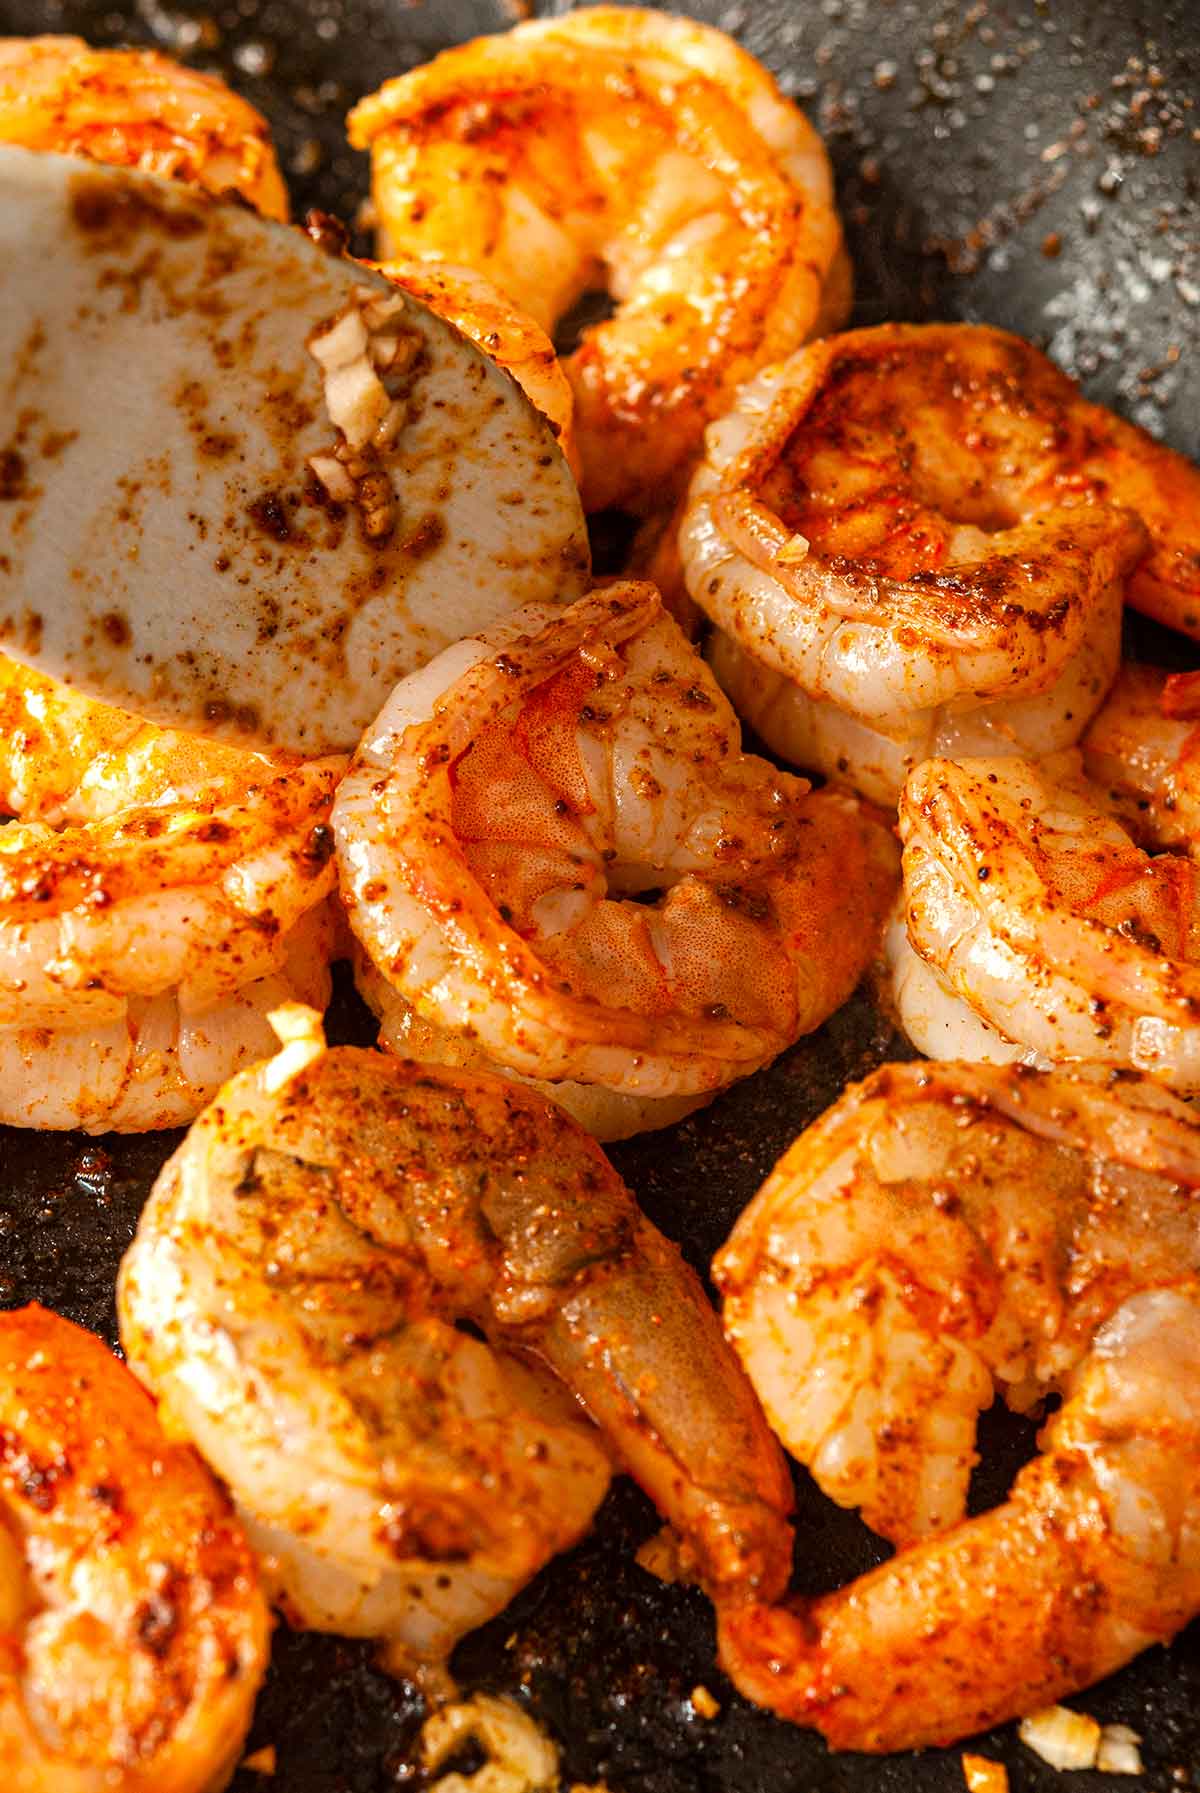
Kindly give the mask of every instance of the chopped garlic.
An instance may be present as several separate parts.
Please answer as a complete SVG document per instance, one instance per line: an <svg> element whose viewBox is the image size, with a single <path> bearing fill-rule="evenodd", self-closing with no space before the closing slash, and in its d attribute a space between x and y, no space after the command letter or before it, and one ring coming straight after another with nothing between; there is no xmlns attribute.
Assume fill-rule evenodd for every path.
<svg viewBox="0 0 1200 1793"><path fill-rule="evenodd" d="M715 1719L721 1709L719 1703L705 1685L699 1683L692 1691L689 1697L689 1703L698 1716L707 1720Z"/></svg>
<svg viewBox="0 0 1200 1793"><path fill-rule="evenodd" d="M1007 1771L1003 1764L978 1755L964 1753L961 1759L965 1783L969 1793L1008 1793L1009 1783Z"/></svg>
<svg viewBox="0 0 1200 1793"><path fill-rule="evenodd" d="M438 1793L552 1793L560 1786L558 1752L554 1744L524 1710L509 1699L475 1693L470 1699L441 1707L433 1713L422 1728L421 1747L426 1769L436 1770L457 1748L471 1739L485 1749L489 1759L475 1775L447 1774L434 1783Z"/></svg>
<svg viewBox="0 0 1200 1793"><path fill-rule="evenodd" d="M811 545L809 539L797 532L777 551L775 557L776 561L785 565L799 564L807 557Z"/></svg>
<svg viewBox="0 0 1200 1793"><path fill-rule="evenodd" d="M309 335L307 348L322 370L326 408L339 440L329 449L308 457L308 467L334 501L357 505L368 541L383 541L394 531L398 510L393 483L379 456L392 448L409 418L408 400L389 391L380 374L387 371L394 379L414 369L421 352L421 335L408 324L403 295L378 294L374 288L361 287L343 311Z"/></svg>
<svg viewBox="0 0 1200 1793"><path fill-rule="evenodd" d="M669 1524L665 1524L639 1547L635 1559L638 1566L659 1580L669 1585L683 1584L698 1585L693 1568L685 1558L682 1540Z"/></svg>
<svg viewBox="0 0 1200 1793"><path fill-rule="evenodd" d="M1138 1746L1143 1739L1128 1726L1117 1724L1103 1725L1096 1758L1096 1768L1103 1772L1118 1774L1137 1775L1145 1773Z"/></svg>
<svg viewBox="0 0 1200 1793"><path fill-rule="evenodd" d="M307 348L322 369L326 405L331 421L353 448L363 448L391 408L391 400L372 364L367 328L358 310L352 307L343 311L333 322L309 338Z"/></svg>
<svg viewBox="0 0 1200 1793"><path fill-rule="evenodd" d="M277 1093L288 1082L324 1053L326 1046L321 1013L302 1003L289 1001L268 1012L268 1019L281 1043L281 1050L263 1067L263 1085L268 1093Z"/></svg>
<svg viewBox="0 0 1200 1793"><path fill-rule="evenodd" d="M1101 1727L1096 1720L1087 1715L1057 1705L1038 1712L1022 1720L1019 1726L1020 1740L1036 1754L1056 1769L1067 1770L1090 1768L1095 1765L1101 1737Z"/></svg>
<svg viewBox="0 0 1200 1793"><path fill-rule="evenodd" d="M308 458L308 466L331 499L341 503L351 503L357 494L355 482L335 453L314 454Z"/></svg>

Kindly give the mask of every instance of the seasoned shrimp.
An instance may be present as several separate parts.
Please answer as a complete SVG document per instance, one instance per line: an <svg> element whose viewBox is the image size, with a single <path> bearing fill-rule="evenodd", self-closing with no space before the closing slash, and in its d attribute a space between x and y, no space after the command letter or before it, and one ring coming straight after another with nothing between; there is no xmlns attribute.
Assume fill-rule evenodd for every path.
<svg viewBox="0 0 1200 1793"><path fill-rule="evenodd" d="M778 1430L836 1500L863 1506L866 1520L905 1548L882 1567L820 1600L731 1612L721 1622L721 1660L743 1692L793 1721L817 1727L836 1748L885 1750L946 1743L1079 1690L1180 1629L1200 1608L1200 1126L1187 1106L1143 1078L958 1065L889 1065L848 1093L786 1153L717 1258L727 1326ZM1042 1455L1020 1473L1006 1503L981 1517L963 1520L977 1414L997 1391L1023 1412L1055 1390L1065 1399L1042 1435Z"/></svg>
<svg viewBox="0 0 1200 1793"><path fill-rule="evenodd" d="M289 215L287 195L263 117L217 78L185 67L151 50L93 50L81 39L65 35L0 40L0 142L36 149L83 155L101 162L177 178L217 194L234 191L264 215L283 220Z"/></svg>
<svg viewBox="0 0 1200 1793"><path fill-rule="evenodd" d="M269 1620L253 1557L224 1496L192 1450L169 1443L142 1388L96 1337L38 1306L0 1313L0 1601L3 1607L3 1649L0 1655L0 1769L18 1793L217 1793L234 1770L267 1662Z"/></svg>
<svg viewBox="0 0 1200 1793"><path fill-rule="evenodd" d="M983 326L896 326L858 331L811 345L744 385L729 416L708 431L706 458L693 481L679 542L688 592L730 640L719 649L726 677L749 699L772 744L835 776L848 776L875 797L894 801L906 771L932 752L957 750L964 735L974 751L1054 752L1075 743L1117 672L1121 605L1133 569L1162 562L1157 516L1134 479L1086 480L1102 424L1140 443L1140 434L1081 399L1073 385L1028 344Z"/></svg>
<svg viewBox="0 0 1200 1793"><path fill-rule="evenodd" d="M1116 685L1081 741L1083 764L1090 781L1101 790L1141 845L1200 853L1200 732L1195 695L1196 674L1170 675L1149 666L1130 663L1123 666Z"/></svg>
<svg viewBox="0 0 1200 1793"><path fill-rule="evenodd" d="M449 262L393 259L376 265L384 275L451 322L512 375L533 404L550 421L573 473L579 478L580 466L573 422L574 397L551 341L541 326L514 305L495 283L479 272Z"/></svg>
<svg viewBox="0 0 1200 1793"><path fill-rule="evenodd" d="M142 723L130 714L82 698L41 675L0 661L0 804L18 817L0 831L0 1121L34 1127L136 1130L176 1125L189 1119L229 1074L272 1049L267 1012L292 996L325 1006L332 941L324 905L334 880L329 812L342 761L272 760Z"/></svg>
<svg viewBox="0 0 1200 1793"><path fill-rule="evenodd" d="M382 254L459 259L487 274L549 333L586 291L605 284L617 305L612 318L588 330L563 365L573 388L586 508L660 509L681 487L708 419L720 412L739 380L806 338L818 317L836 317L848 299L848 276L826 154L818 136L758 63L714 28L636 8L597 7L464 45L387 84L350 114L351 141L371 150Z"/></svg>
<svg viewBox="0 0 1200 1793"><path fill-rule="evenodd" d="M886 937L893 995L902 1024L916 1045L932 1057L1049 1063L1095 1061L1149 1072L1182 1093L1200 1092L1200 889L1195 862L1178 853L1147 854L1071 764L1046 768L1018 759L937 759L918 768L905 787L900 812L904 873L903 897Z"/></svg>
<svg viewBox="0 0 1200 1793"><path fill-rule="evenodd" d="M790 1562L790 1485L781 1455L696 1278L638 1209L596 1145L560 1111L520 1085L347 1048L324 1051L313 1016L282 1019L291 1039L279 1057L229 1083L163 1170L120 1274L122 1337L132 1365L231 1486L253 1537L269 1555L287 1610L303 1624L388 1639L413 1660L437 1665L462 1633L499 1611L541 1564L584 1532L610 1478L610 1454L641 1481L683 1537L704 1584L723 1601L784 1585Z"/></svg>
<svg viewBox="0 0 1200 1793"><path fill-rule="evenodd" d="M422 1017L468 1036L490 1058L530 1078L576 1080L640 1097L665 1098L712 1092L767 1062L846 999L870 958L893 882L893 846L885 830L846 796L808 793L805 784L741 752L737 721L707 671L647 585L621 584L594 593L562 612L533 605L485 636L462 642L396 689L339 789L333 815L342 890L351 926L375 965Z"/></svg>
<svg viewBox="0 0 1200 1793"><path fill-rule="evenodd" d="M645 1097L575 1080L547 1081L522 1075L488 1057L468 1033L439 1026L421 1015L374 965L356 940L351 953L356 987L381 1024L377 1044L399 1057L471 1071L481 1071L516 1078L559 1106L594 1137L604 1143L625 1139L645 1131L674 1125L708 1101L708 1093L670 1097Z"/></svg>
<svg viewBox="0 0 1200 1793"><path fill-rule="evenodd" d="M909 775L924 760L941 755L1014 755L1038 758L1062 753L1078 740L1081 728L1111 686L1119 661L1119 586L1110 586L1111 610L1106 624L1086 636L1049 693L962 709L946 706L919 712L894 730L880 728L830 703L813 700L788 677L749 654L732 636L714 628L705 646L706 657L735 710L775 754L794 765L823 772L831 780L848 783L868 799L891 809Z"/></svg>

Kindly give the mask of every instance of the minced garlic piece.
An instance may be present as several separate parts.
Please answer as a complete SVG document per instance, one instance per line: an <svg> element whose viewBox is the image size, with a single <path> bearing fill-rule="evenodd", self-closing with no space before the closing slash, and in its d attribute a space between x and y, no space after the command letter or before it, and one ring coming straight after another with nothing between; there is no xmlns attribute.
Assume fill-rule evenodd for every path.
<svg viewBox="0 0 1200 1793"><path fill-rule="evenodd" d="M364 448L387 417L393 403L373 364L367 327L359 309L350 306L331 322L309 338L307 349L322 369L325 399L330 420L353 450Z"/></svg>
<svg viewBox="0 0 1200 1793"><path fill-rule="evenodd" d="M558 1749L528 1714L510 1699L475 1693L470 1699L438 1708L422 1727L421 1746L426 1769L436 1770L458 1747L473 1740L486 1751L489 1759L475 1775L448 1774L435 1781L437 1793L554 1793L560 1786Z"/></svg>
<svg viewBox="0 0 1200 1793"><path fill-rule="evenodd" d="M1144 1771L1139 1749L1141 1737L1129 1727L1121 1724L1108 1724L1103 1726L1095 1764L1099 1771L1116 1774L1141 1775Z"/></svg>
<svg viewBox="0 0 1200 1793"><path fill-rule="evenodd" d="M244 1758L241 1764L242 1769L265 1776L272 1776L276 1773L277 1757L275 1745L269 1745L263 1747Z"/></svg>
<svg viewBox="0 0 1200 1793"><path fill-rule="evenodd" d="M694 1568L684 1559L682 1541L672 1527L668 1524L663 1526L640 1546L634 1558L638 1566L659 1580L669 1585L683 1584L697 1585Z"/></svg>
<svg viewBox="0 0 1200 1793"><path fill-rule="evenodd" d="M720 1705L708 1688L701 1684L694 1687L689 1697L689 1703L698 1716L707 1720L714 1719L720 1712Z"/></svg>
<svg viewBox="0 0 1200 1793"><path fill-rule="evenodd" d="M968 1793L1008 1793L1009 1783L1007 1771L1003 1764L988 1758L964 1752L961 1759L965 1783Z"/></svg>
<svg viewBox="0 0 1200 1793"><path fill-rule="evenodd" d="M1057 1705L1038 1712L1022 1720L1019 1726L1019 1735L1023 1743L1054 1768L1062 1770L1089 1769L1095 1765L1101 1738L1101 1725L1089 1716Z"/></svg>
<svg viewBox="0 0 1200 1793"><path fill-rule="evenodd" d="M408 417L408 401L387 388L382 377L385 372L395 380L413 371L422 347L420 333L409 324L404 297L365 286L356 288L347 307L308 336L307 349L321 369L326 410L338 437L327 451L308 456L309 469L332 501L357 507L367 539L380 542L392 534L399 513L396 492L380 456L393 446Z"/></svg>
<svg viewBox="0 0 1200 1793"><path fill-rule="evenodd" d="M811 545L809 539L797 531L776 552L775 560L785 565L799 564L807 558Z"/></svg>
<svg viewBox="0 0 1200 1793"><path fill-rule="evenodd" d="M322 1055L326 1049L322 1015L303 1003L289 1002L281 1004L269 1012L268 1019L281 1043L281 1050L267 1062L263 1072L263 1084L268 1093L277 1093L289 1081Z"/></svg>

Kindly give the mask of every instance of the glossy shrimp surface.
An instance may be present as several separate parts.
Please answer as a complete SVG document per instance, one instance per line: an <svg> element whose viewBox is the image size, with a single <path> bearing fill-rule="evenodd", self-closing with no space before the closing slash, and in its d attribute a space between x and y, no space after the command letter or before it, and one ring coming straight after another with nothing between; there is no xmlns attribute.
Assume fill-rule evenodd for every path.
<svg viewBox="0 0 1200 1793"><path fill-rule="evenodd" d="M810 1602L735 1612L721 1625L722 1662L743 1692L846 1749L887 1750L949 1742L1085 1687L1183 1626L1200 1608L1200 1128L1187 1106L1143 1078L964 1065L897 1065L854 1087L793 1145L739 1221L716 1263L728 1329L779 1433L829 1492L902 1547L892 1560L843 1589ZM1064 1400L1003 1506L963 1520L977 1415L996 1391L1021 1412L1060 1392Z"/></svg>
<svg viewBox="0 0 1200 1793"><path fill-rule="evenodd" d="M334 880L329 812L342 761L273 760L148 725L128 713L82 698L43 676L3 661L0 665L0 801L14 818L0 832L0 1119L10 1124L54 1128L142 1130L186 1122L234 1070L272 1049L267 1011L295 996L325 1005L331 944L324 908Z"/></svg>
<svg viewBox="0 0 1200 1793"><path fill-rule="evenodd" d="M706 658L737 712L775 754L791 764L821 772L833 781L850 785L868 799L889 809L894 806L910 773L925 760L945 755L1045 757L1062 753L1078 742L1080 731L1110 687L1118 665L1119 627L1108 626L1119 613L1117 584L1110 586L1111 608L1106 624L1087 634L1049 693L959 709L947 706L921 711L884 729L829 702L812 699L786 675L747 652L733 636L714 628L705 645Z"/></svg>
<svg viewBox="0 0 1200 1793"><path fill-rule="evenodd" d="M487 636L461 643L396 690L341 785L334 811L342 892L352 927L374 964L423 1018L468 1036L492 1059L528 1077L586 1082L642 1099L708 1093L763 1065L848 997L874 949L881 911L893 886L893 848L885 830L847 797L819 794L742 751L736 717L649 585L622 584L597 591L563 612L531 607Z"/></svg>
<svg viewBox="0 0 1200 1793"><path fill-rule="evenodd" d="M1145 852L1097 790L1071 764L1040 768L1024 760L942 759L927 762L908 780L900 807L905 889L886 938L893 997L902 1024L915 1044L932 1057L1051 1063L1094 1061L1149 1072L1185 1095L1200 1089L1200 886L1194 861L1183 854Z"/></svg>
<svg viewBox="0 0 1200 1793"><path fill-rule="evenodd" d="M488 1055L468 1031L440 1026L418 1011L373 964L365 950L354 940L351 959L356 989L381 1023L377 1044L395 1056L471 1071L501 1073L519 1080L562 1108L597 1140L608 1143L673 1125L706 1103L709 1094L669 1096L641 1096L570 1078L553 1082L515 1072Z"/></svg>
<svg viewBox="0 0 1200 1793"><path fill-rule="evenodd" d="M790 1563L790 1486L781 1456L695 1275L642 1215L596 1145L558 1109L517 1084L352 1049L323 1050L318 1036L298 1035L277 1059L234 1080L200 1118L161 1176L121 1272L122 1336L132 1365L232 1487L254 1539L269 1551L287 1612L303 1624L390 1639L414 1660L438 1664L462 1633L497 1612L543 1563L586 1530L615 1463L635 1474L679 1532L703 1582L721 1600L782 1586Z"/></svg>
<svg viewBox="0 0 1200 1793"><path fill-rule="evenodd" d="M267 1662L269 1620L253 1557L223 1493L191 1449L169 1442L144 1391L99 1339L38 1306L0 1313L0 1637L0 1769L18 1793L218 1793L234 1770Z"/></svg>
<svg viewBox="0 0 1200 1793"><path fill-rule="evenodd" d="M580 469L574 426L574 397L549 336L535 320L520 310L491 279L478 271L449 262L394 259L378 264L380 272L450 321L512 375L534 405L550 420L573 472L578 476Z"/></svg>
<svg viewBox="0 0 1200 1793"><path fill-rule="evenodd" d="M265 121L257 111L216 77L187 68L151 50L93 50L83 40L65 35L0 41L0 141L39 150L85 155L101 162L177 178L217 194L234 191L269 218L286 219L289 205Z"/></svg>
<svg viewBox="0 0 1200 1793"><path fill-rule="evenodd" d="M820 315L838 316L849 291L827 157L818 137L761 66L714 28L636 8L601 8L540 21L447 52L362 100L350 118L351 141L372 150L375 201L381 225L381 253L460 260L488 275L549 333L585 293L606 286L616 304L612 318L587 330L564 366L574 391L585 506L659 510L681 486L707 420L720 411L741 378L806 338Z"/></svg>
<svg viewBox="0 0 1200 1793"><path fill-rule="evenodd" d="M1081 741L1082 763L1090 782L1100 791L1142 846L1200 853L1200 711L1196 674L1169 675L1153 667L1130 662L1123 665L1114 688Z"/></svg>
<svg viewBox="0 0 1200 1793"><path fill-rule="evenodd" d="M767 668L769 693L753 706L773 745L893 801L907 770L934 751L949 751L965 731L977 751L1051 752L1074 744L1116 675L1125 580L1166 553L1154 543L1155 517L1138 484L1090 477L1101 429L1130 430L1081 398L1073 385L1027 343L985 326L892 326L853 332L813 344L743 386L729 415L709 430L705 459L693 482L679 541L688 591L729 640L724 659L754 662L731 673L752 703L756 667Z"/></svg>

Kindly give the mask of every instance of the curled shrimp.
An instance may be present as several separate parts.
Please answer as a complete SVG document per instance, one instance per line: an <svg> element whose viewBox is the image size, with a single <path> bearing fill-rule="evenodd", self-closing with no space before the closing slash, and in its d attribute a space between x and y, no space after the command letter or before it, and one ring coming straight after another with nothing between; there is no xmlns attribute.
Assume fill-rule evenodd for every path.
<svg viewBox="0 0 1200 1793"><path fill-rule="evenodd" d="M900 804L905 888L885 941L895 1004L906 1033L929 1056L1049 1064L1093 1061L1148 1072L1185 1095L1200 1090L1200 890L1195 863L1187 855L1146 852L1068 757L1068 764L1039 767L1022 760L932 759L910 777Z"/></svg>
<svg viewBox="0 0 1200 1793"><path fill-rule="evenodd" d="M517 1074L488 1056L469 1032L440 1026L419 1012L376 967L357 941L352 941L351 958L356 989L380 1022L377 1044L399 1057L465 1070L504 1074L517 1079L559 1106L599 1141L609 1143L675 1124L706 1103L709 1095L641 1096L569 1078L555 1082Z"/></svg>
<svg viewBox="0 0 1200 1793"><path fill-rule="evenodd" d="M268 1552L287 1611L304 1624L387 1639L417 1662L440 1663L461 1634L499 1611L538 1568L583 1533L608 1484L612 1458L636 1476L682 1535L705 1585L721 1600L784 1584L790 1561L790 1483L776 1445L695 1275L642 1215L597 1146L558 1109L519 1085L347 1048L328 1051L302 1016L281 1056L233 1080L199 1119L160 1177L120 1275L121 1334L132 1365L232 1488L253 1539Z"/></svg>
<svg viewBox="0 0 1200 1793"><path fill-rule="evenodd" d="M1084 771L1140 843L1149 848L1200 852L1200 737L1194 691L1197 674L1169 675L1149 665L1124 664L1114 687L1080 743Z"/></svg>
<svg viewBox="0 0 1200 1793"><path fill-rule="evenodd" d="M1089 1686L1200 1613L1200 1132L1190 1108L1143 1078L963 1065L889 1065L847 1094L793 1145L739 1221L717 1260L727 1327L778 1431L839 1502L862 1505L868 1522L904 1547L884 1566L817 1600L747 1608L721 1616L720 1659L742 1692L795 1722L819 1728L833 1747L880 1751L950 1742ZM963 1520L977 1414L996 1390L1023 1412L1054 1390L1065 1397L1005 1503L980 1517Z"/></svg>
<svg viewBox="0 0 1200 1793"><path fill-rule="evenodd" d="M186 1122L234 1070L272 1048L267 1012L289 997L325 1004L332 942L325 902L334 881L329 813L342 761L275 760L148 725L125 712L90 701L40 674L0 662L0 801L16 818L0 831L0 1121L25 1127L142 1130Z"/></svg>
<svg viewBox="0 0 1200 1793"><path fill-rule="evenodd" d="M536 321L524 313L484 274L449 262L394 259L378 264L380 272L451 322L512 375L533 404L550 421L573 473L579 478L580 466L573 421L574 403L572 390L549 337Z"/></svg>
<svg viewBox="0 0 1200 1793"><path fill-rule="evenodd" d="M1074 386L1027 343L984 326L894 326L852 332L810 345L743 386L729 415L708 432L706 456L692 484L679 542L688 591L727 639L717 650L722 673L774 748L832 776L847 777L876 800L894 801L908 769L938 751L1054 753L1074 744L1116 675L1126 576L1162 553L1142 527L1141 486L1082 482L1100 425L1130 429L1082 400Z"/></svg>
<svg viewBox="0 0 1200 1793"><path fill-rule="evenodd" d="M376 967L424 1019L467 1036L496 1063L552 1083L570 1079L644 1099L710 1093L766 1063L845 1001L869 961L893 877L893 848L886 832L848 797L819 793L741 751L738 723L705 667L647 585L620 584L596 592L563 611L531 606L484 636L465 640L397 687L339 789L333 815L343 896L352 928Z"/></svg>
<svg viewBox="0 0 1200 1793"><path fill-rule="evenodd" d="M835 316L849 292L826 152L815 132L760 65L714 28L636 8L599 7L564 18L539 20L449 51L362 100L350 117L351 141L371 151L381 254L445 257L484 271L550 334L584 293L605 284L617 305L613 317L587 330L564 366L574 391L586 508L659 509L681 486L708 419L720 411L740 379L805 338L820 314Z"/></svg>
<svg viewBox="0 0 1200 1793"><path fill-rule="evenodd" d="M714 629L705 645L705 655L735 710L777 756L794 765L821 771L832 780L850 784L868 800L892 808L909 774L926 759L943 755L1015 755L1034 758L1061 754L1078 740L1081 726L1110 688L1117 665L1120 631L1104 627L1086 636L1050 693L988 704L972 709L937 708L922 713L889 731L827 703L813 700L785 675L750 655L732 636Z"/></svg>
<svg viewBox="0 0 1200 1793"><path fill-rule="evenodd" d="M191 70L151 50L94 50L79 38L65 36L8 39L0 44L0 141L33 149L84 155L101 162L176 178L218 194L234 191L266 216L286 221L289 203L264 118L217 77Z"/></svg>
<svg viewBox="0 0 1200 1793"><path fill-rule="evenodd" d="M19 1793L217 1793L234 1770L268 1660L269 1620L253 1557L223 1494L192 1450L169 1442L143 1389L96 1337L38 1306L0 1313L0 1768Z"/></svg>

